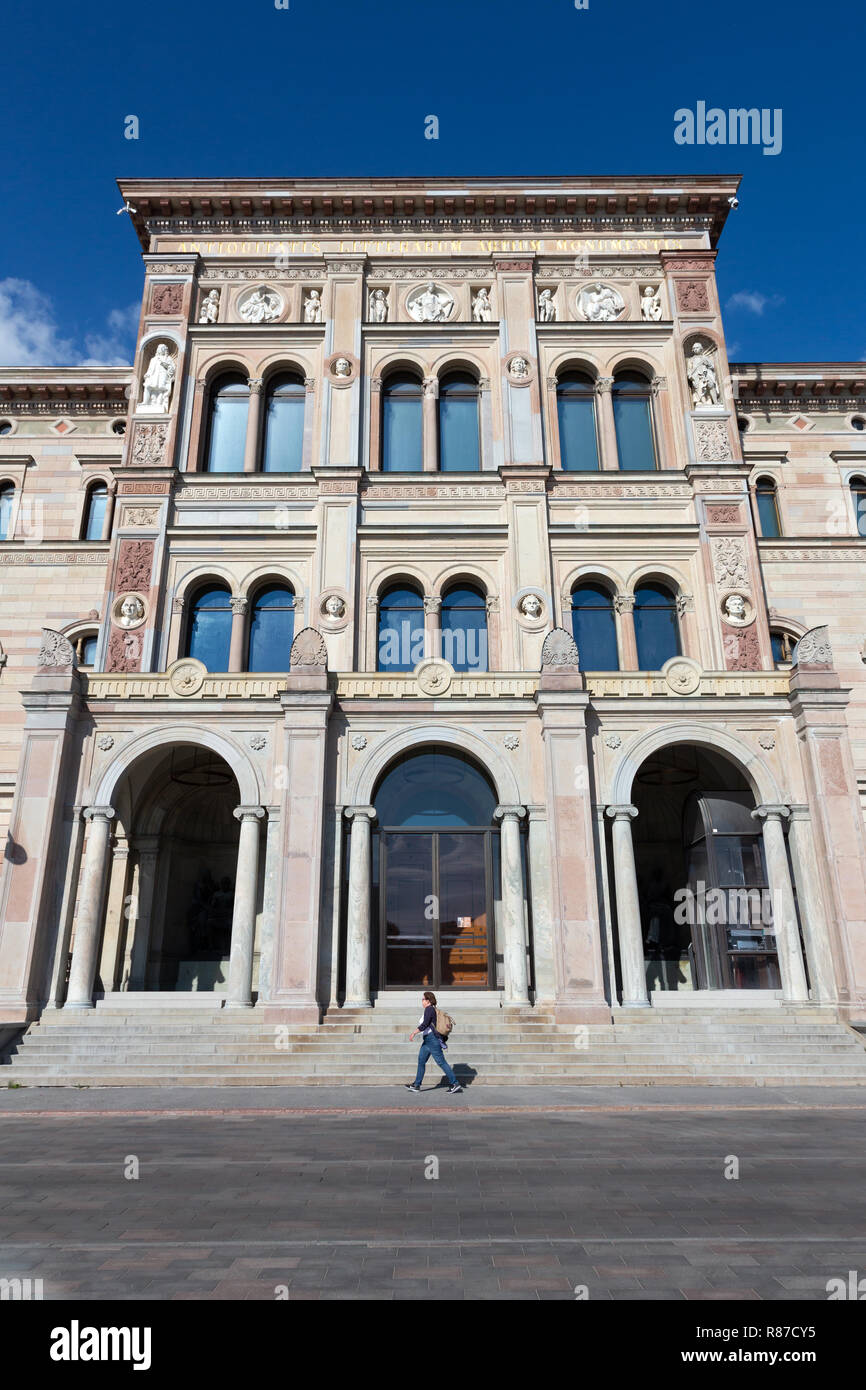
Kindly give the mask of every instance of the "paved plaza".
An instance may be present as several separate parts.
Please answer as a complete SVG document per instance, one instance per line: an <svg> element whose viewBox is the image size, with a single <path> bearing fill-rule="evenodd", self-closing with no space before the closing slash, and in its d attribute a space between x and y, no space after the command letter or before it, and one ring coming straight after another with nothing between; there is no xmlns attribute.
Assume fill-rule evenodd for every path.
<svg viewBox="0 0 866 1390"><path fill-rule="evenodd" d="M430 1082L419 1097L393 1088L256 1090L234 1092L30 1089L0 1092L0 1276L42 1278L44 1299L410 1299L827 1300L827 1280L866 1269L865 1098L861 1090L686 1088L496 1088L450 1097Z"/></svg>

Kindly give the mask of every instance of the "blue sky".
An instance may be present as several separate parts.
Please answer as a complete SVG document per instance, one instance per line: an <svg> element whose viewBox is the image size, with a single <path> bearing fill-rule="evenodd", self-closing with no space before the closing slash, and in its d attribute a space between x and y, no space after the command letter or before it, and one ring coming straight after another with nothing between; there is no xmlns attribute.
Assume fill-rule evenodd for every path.
<svg viewBox="0 0 866 1390"><path fill-rule="evenodd" d="M743 173L740 208L730 216L720 244L718 274L730 352L738 360L858 360L866 355L862 261L865 198L862 168L863 8L837 0L684 5L671 0L590 0L583 11L570 0L441 0L434 6L411 0L291 0L283 11L270 0L181 0L172 5L6 0L3 31L7 58L0 87L4 214L0 221L0 363L122 361L131 358L142 275L138 243L127 217L117 217L116 177L250 176ZM757 146L690 146L674 143L674 111L702 101L708 106L782 109L782 152L772 157ZM440 139L424 140L424 117L439 116ZM124 139L124 117L139 117L139 140Z"/></svg>

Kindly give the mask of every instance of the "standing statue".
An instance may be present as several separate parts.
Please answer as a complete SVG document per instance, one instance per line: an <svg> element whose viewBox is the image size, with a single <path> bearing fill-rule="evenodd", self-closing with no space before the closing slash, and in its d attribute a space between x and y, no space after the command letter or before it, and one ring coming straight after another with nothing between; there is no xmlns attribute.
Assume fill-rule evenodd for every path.
<svg viewBox="0 0 866 1390"><path fill-rule="evenodd" d="M538 317L539 321L544 323L555 322L557 318L557 311L555 302L552 293L551 289L545 289L540 292L538 300Z"/></svg>
<svg viewBox="0 0 866 1390"><path fill-rule="evenodd" d="M150 363L143 379L143 396L140 410L155 413L167 413L176 370L175 364L166 343L160 343Z"/></svg>
<svg viewBox="0 0 866 1390"><path fill-rule="evenodd" d="M304 300L304 323L322 323L322 304L319 291L312 289L308 297Z"/></svg>
<svg viewBox="0 0 866 1390"><path fill-rule="evenodd" d="M487 289L482 287L478 291L472 302L472 312L473 320L477 322L488 322L492 321L492 307L489 300Z"/></svg>
<svg viewBox="0 0 866 1390"><path fill-rule="evenodd" d="M219 309L220 293L219 289L212 289L205 297L201 305L198 323L202 324L212 324L217 322Z"/></svg>
<svg viewBox="0 0 866 1390"><path fill-rule="evenodd" d="M693 396L693 404L696 408L706 405L719 405L721 400L715 368L708 349L698 341L692 347L692 355L687 364L687 374Z"/></svg>
<svg viewBox="0 0 866 1390"><path fill-rule="evenodd" d="M369 317L371 322L376 323L384 323L388 321L388 300L385 291L381 289L376 289L371 293L369 304Z"/></svg>
<svg viewBox="0 0 866 1390"><path fill-rule="evenodd" d="M662 308L660 298L659 289L648 285L644 290L640 303L641 313L643 321L659 321L662 317Z"/></svg>

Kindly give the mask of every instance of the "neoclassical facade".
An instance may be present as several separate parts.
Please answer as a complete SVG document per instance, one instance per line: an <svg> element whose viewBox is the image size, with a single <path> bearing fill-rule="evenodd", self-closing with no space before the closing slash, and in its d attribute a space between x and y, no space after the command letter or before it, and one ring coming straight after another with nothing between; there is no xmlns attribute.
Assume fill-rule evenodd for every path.
<svg viewBox="0 0 866 1390"><path fill-rule="evenodd" d="M195 999L307 1029L332 1010L373 1008L431 986L463 1002L545 1010L563 1024L608 1023L618 1010L668 1006L831 1007L843 1021L866 1019L866 621L866 371L861 364L729 364L715 278L716 251L737 180L683 179L141 181L122 185L145 265L141 320L133 367L0 370L1 812L8 840L0 889L0 1028L144 995L166 1008Z"/></svg>

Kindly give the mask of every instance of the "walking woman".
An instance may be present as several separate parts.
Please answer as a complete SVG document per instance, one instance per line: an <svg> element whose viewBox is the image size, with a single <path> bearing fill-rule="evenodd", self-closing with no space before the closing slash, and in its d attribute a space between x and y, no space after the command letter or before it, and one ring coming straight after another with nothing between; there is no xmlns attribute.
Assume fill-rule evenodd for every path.
<svg viewBox="0 0 866 1390"><path fill-rule="evenodd" d="M431 1056L444 1073L449 1084L449 1093L458 1093L464 1089L459 1083L453 1070L444 1056L443 1040L436 1031L435 1025L437 1020L436 997L431 991L425 991L422 997L423 1014L418 1024L409 1037L412 1042L419 1032L423 1038L419 1053L416 1077L413 1083L408 1083L406 1088L415 1093L420 1092L427 1062Z"/></svg>

